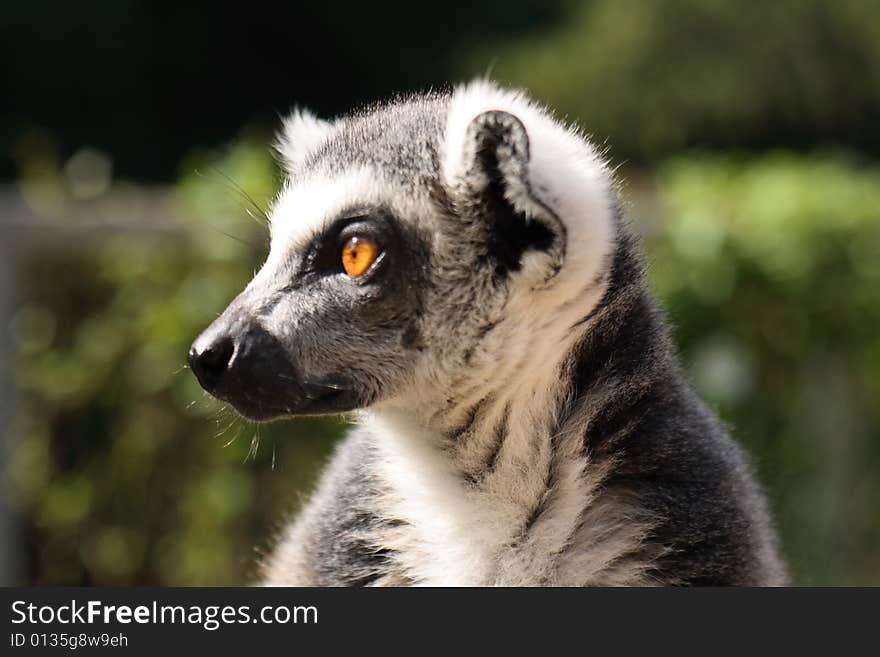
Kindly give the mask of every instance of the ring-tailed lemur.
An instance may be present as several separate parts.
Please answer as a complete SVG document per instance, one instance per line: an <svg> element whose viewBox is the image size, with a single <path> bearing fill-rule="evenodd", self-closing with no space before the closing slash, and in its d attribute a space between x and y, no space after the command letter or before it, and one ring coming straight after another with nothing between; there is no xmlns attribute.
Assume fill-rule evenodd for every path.
<svg viewBox="0 0 880 657"><path fill-rule="evenodd" d="M520 94L479 81L453 91L410 97L327 123L299 110L286 121L277 146L288 177L271 210L271 247L267 261L245 290L195 342L188 358L203 387L252 420L355 411L358 425L339 447L312 497L264 565L264 583L292 585L773 585L785 580L762 497L739 450L687 384L670 344L664 319L646 290L639 247L622 219L610 170L592 145Z"/></svg>

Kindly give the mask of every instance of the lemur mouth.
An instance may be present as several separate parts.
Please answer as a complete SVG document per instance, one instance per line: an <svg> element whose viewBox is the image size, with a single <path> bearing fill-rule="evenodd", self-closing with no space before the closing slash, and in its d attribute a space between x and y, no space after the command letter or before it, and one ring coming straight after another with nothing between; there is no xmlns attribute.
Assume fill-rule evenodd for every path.
<svg viewBox="0 0 880 657"><path fill-rule="evenodd" d="M294 381L287 375L283 377L279 375L281 379L288 379L288 384L280 386L275 385L270 393L263 386L257 386L253 389L239 388L234 395L229 391L217 390L211 393L214 397L226 402L245 418L254 422L267 422L300 416L308 416L336 414L352 411L361 406L352 388L339 381Z"/></svg>

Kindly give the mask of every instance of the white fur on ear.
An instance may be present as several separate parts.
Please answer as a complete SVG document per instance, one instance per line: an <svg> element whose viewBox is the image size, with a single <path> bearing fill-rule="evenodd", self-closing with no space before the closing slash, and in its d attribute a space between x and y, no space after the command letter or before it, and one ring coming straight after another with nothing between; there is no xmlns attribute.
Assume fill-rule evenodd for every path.
<svg viewBox="0 0 880 657"><path fill-rule="evenodd" d="M453 191L467 186L474 152L473 145L468 143L475 133L470 129L475 119L485 113L499 111L512 115L521 123L527 135L528 155L524 182L535 199L552 211L565 228L568 242L565 259L569 266L563 265L563 279L567 270L579 280L587 280L601 269L612 247L614 186L609 168L595 148L576 130L563 125L546 110L533 102L520 92L501 89L489 81L479 80L455 89L451 98L441 155L441 175L446 185ZM515 195L511 200L527 211L525 198Z"/></svg>
<svg viewBox="0 0 880 657"><path fill-rule="evenodd" d="M282 166L290 174L302 166L309 154L313 152L328 136L333 130L333 123L318 118L311 112L303 108L294 108L284 121L275 143L275 148L280 157Z"/></svg>

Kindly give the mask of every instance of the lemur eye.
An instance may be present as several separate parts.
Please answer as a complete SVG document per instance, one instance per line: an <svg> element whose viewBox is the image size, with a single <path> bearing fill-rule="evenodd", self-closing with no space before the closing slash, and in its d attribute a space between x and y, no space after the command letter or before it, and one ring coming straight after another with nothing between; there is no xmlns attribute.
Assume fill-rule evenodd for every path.
<svg viewBox="0 0 880 657"><path fill-rule="evenodd" d="M379 255L379 249L376 243L368 238L359 236L356 236L349 239L343 246L341 256L343 269L351 278L356 278L364 274L375 261Z"/></svg>

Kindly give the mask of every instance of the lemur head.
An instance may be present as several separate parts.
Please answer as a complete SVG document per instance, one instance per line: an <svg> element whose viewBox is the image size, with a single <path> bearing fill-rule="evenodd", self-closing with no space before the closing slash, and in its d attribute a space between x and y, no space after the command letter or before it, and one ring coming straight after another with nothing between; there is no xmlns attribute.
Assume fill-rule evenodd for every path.
<svg viewBox="0 0 880 657"><path fill-rule="evenodd" d="M188 358L202 386L252 420L267 420L290 415L336 413L383 404L432 409L499 383L509 385L563 359L573 327L597 302L614 235L610 174L592 146L521 95L479 81L448 93L411 97L328 123L300 110L286 119L277 146L287 178L271 210L271 247L266 263L246 288L194 343Z"/></svg>

